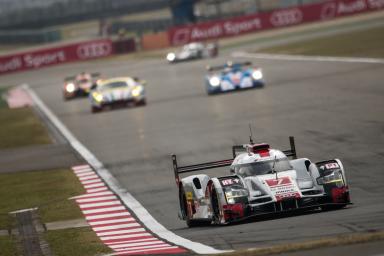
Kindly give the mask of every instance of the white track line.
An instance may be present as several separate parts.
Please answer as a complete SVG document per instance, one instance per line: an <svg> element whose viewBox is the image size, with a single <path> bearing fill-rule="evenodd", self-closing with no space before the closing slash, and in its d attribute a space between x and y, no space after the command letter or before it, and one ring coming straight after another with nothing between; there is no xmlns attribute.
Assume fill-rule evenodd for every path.
<svg viewBox="0 0 384 256"><path fill-rule="evenodd" d="M120 213L103 214L95 215L91 216L87 216L87 214L85 217L88 221L93 220L108 218L114 217L125 216L132 216L127 212L122 212Z"/></svg>
<svg viewBox="0 0 384 256"><path fill-rule="evenodd" d="M114 195L114 193L110 191L106 191L102 192L86 194L72 197L69 199L79 199L92 198L100 196L109 195Z"/></svg>
<svg viewBox="0 0 384 256"><path fill-rule="evenodd" d="M108 202L95 203L79 204L80 208L83 209L96 207L100 208L104 208L103 206L120 205L121 205L121 204L120 200L116 200Z"/></svg>
<svg viewBox="0 0 384 256"><path fill-rule="evenodd" d="M108 188L104 186L105 187L96 188L92 189L88 189L85 191L89 194L96 192L107 191L108 191Z"/></svg>
<svg viewBox="0 0 384 256"><path fill-rule="evenodd" d="M121 210L125 210L125 207L123 206L118 206L116 207L112 207L104 208L89 210L83 210L83 212L86 216L86 214L97 213L105 213L109 211Z"/></svg>
<svg viewBox="0 0 384 256"><path fill-rule="evenodd" d="M117 199L117 197L113 195L109 195L111 196L102 196L93 198L83 199L77 199L76 202L79 203L85 203L101 201L106 200L110 200Z"/></svg>
<svg viewBox="0 0 384 256"><path fill-rule="evenodd" d="M89 224L93 226L94 225L110 224L114 223L127 222L135 221L135 219L133 218L120 218L122 219L117 219L102 221L88 221Z"/></svg>
<svg viewBox="0 0 384 256"><path fill-rule="evenodd" d="M355 63L359 63L380 64L384 64L384 59L374 58L363 58L341 57L316 56L293 55L275 54L250 53L245 52L232 52L232 57L252 58L261 59L277 60L298 61L303 61L326 62L332 62Z"/></svg>
<svg viewBox="0 0 384 256"><path fill-rule="evenodd" d="M93 230L97 232L98 231L104 231L117 229L128 228L140 227L141 225L138 223L131 223L127 224L112 225L101 227L93 227Z"/></svg>
<svg viewBox="0 0 384 256"><path fill-rule="evenodd" d="M158 236L174 244L193 251L199 254L215 254L229 251L219 250L212 247L196 242L181 237L168 230L161 224L151 216L149 212L129 193L124 189L122 189L118 181L113 176L93 154L84 146L52 112L37 95L28 85L24 85L24 89L29 93L36 106L40 109L51 122L61 133L75 150L80 154L106 183L111 189L114 192L120 197L126 206L138 216L139 220L150 230ZM97 190L87 190L88 193L92 192L97 192Z"/></svg>
<svg viewBox="0 0 384 256"><path fill-rule="evenodd" d="M129 238L142 236L146 236L151 235L150 233L146 232L144 228L136 228L134 229L130 229L113 231L99 232L97 232L97 235L101 237L101 240L120 239L125 238ZM142 232L144 233L135 234L131 234L131 233L135 233Z"/></svg>

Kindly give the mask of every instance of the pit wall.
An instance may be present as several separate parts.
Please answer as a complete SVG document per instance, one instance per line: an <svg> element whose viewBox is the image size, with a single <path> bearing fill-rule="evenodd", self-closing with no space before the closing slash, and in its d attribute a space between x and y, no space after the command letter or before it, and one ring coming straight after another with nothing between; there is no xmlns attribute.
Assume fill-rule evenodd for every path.
<svg viewBox="0 0 384 256"><path fill-rule="evenodd" d="M141 48L144 50L150 50L182 45L191 42L198 41L213 40L277 28L281 28L291 26L312 22L324 21L346 16L375 11L384 10L384 0L332 0L326 2L291 8L282 9L266 13L244 16L211 22L200 23L195 25L173 27L168 30L169 31L143 35L141 39ZM134 39L126 39L115 40L105 39L93 40L53 47L48 47L19 53L0 56L0 75L12 72L31 70L43 67L78 61L89 60L110 56L115 54L128 53L136 50L136 44Z"/></svg>

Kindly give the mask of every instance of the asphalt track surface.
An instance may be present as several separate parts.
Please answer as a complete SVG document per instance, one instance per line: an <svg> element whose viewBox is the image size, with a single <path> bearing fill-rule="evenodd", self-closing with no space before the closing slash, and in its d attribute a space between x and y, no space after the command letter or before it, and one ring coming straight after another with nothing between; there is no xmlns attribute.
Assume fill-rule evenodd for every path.
<svg viewBox="0 0 384 256"><path fill-rule="evenodd" d="M206 96L203 84L205 65L223 64L231 56L229 51L217 58L170 65L159 59L133 60L114 59L84 63L77 63L1 77L1 84L15 84L27 82L50 108L88 149L96 155L127 190L164 226L182 237L220 249L240 249L309 240L335 235L384 229L384 174L383 170L384 158L384 89L383 84L384 64L345 63L271 60L257 60L257 65L263 68L266 81L265 88L211 96ZM295 136L298 155L317 161L338 157L342 160L347 171L353 205L342 210L307 214L253 221L230 226L187 228L184 222L177 219L177 192L173 177L170 154L176 153L182 165L230 158L232 144L248 143L248 123L253 127L254 140L269 143L274 147L284 149L288 147L288 136ZM79 99L66 102L62 100L61 88L63 78L82 70L101 71L105 77L131 75L145 79L148 83L147 87L148 105L144 107L114 110L92 115L88 99ZM221 173L228 174L227 169L206 172L213 175Z"/></svg>

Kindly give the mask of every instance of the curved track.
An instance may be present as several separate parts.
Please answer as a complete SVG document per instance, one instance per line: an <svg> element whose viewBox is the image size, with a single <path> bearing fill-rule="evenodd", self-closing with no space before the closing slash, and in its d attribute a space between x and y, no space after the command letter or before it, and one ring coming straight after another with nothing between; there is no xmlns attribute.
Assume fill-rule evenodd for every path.
<svg viewBox="0 0 384 256"><path fill-rule="evenodd" d="M280 243L306 240L338 234L384 229L384 174L383 170L384 158L384 92L383 81L384 65L372 64L259 60L257 64L265 70L266 88L207 97L203 85L204 67L208 64L222 64L229 57L225 53L220 58L168 65L162 60L126 60L118 59L68 65L2 77L2 84L28 82L48 106L65 124L108 168L121 184L139 200L159 222L172 231L186 238L212 246L218 249L236 249L263 246ZM278 148L288 147L288 135L295 135L298 154L316 161L335 157L339 157L346 167L351 189L351 195L354 205L342 210L263 220L222 227L203 227L187 229L185 223L177 219L177 194L169 155L176 152L182 164L224 159L230 156L232 144L248 142L248 123L253 125L255 141L265 141ZM62 78L81 70L100 71L106 76L134 75L147 80L148 106L91 114L87 98L65 102L61 98Z"/></svg>

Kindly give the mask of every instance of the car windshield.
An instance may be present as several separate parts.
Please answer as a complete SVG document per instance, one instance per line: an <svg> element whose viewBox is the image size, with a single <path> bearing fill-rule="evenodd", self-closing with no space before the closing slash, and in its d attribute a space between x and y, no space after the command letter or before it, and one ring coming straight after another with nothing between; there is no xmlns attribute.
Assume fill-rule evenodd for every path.
<svg viewBox="0 0 384 256"><path fill-rule="evenodd" d="M249 176L262 175L272 173L273 167L276 172L280 172L285 171L292 169L288 159L286 158L282 158L274 160L262 161L261 161L248 164L241 164L237 165L234 167L235 173L239 174L239 175L244 177Z"/></svg>
<svg viewBox="0 0 384 256"><path fill-rule="evenodd" d="M116 81L114 82L107 83L103 85L102 85L101 89L104 90L112 89L116 88L127 87L127 83L124 81Z"/></svg>

